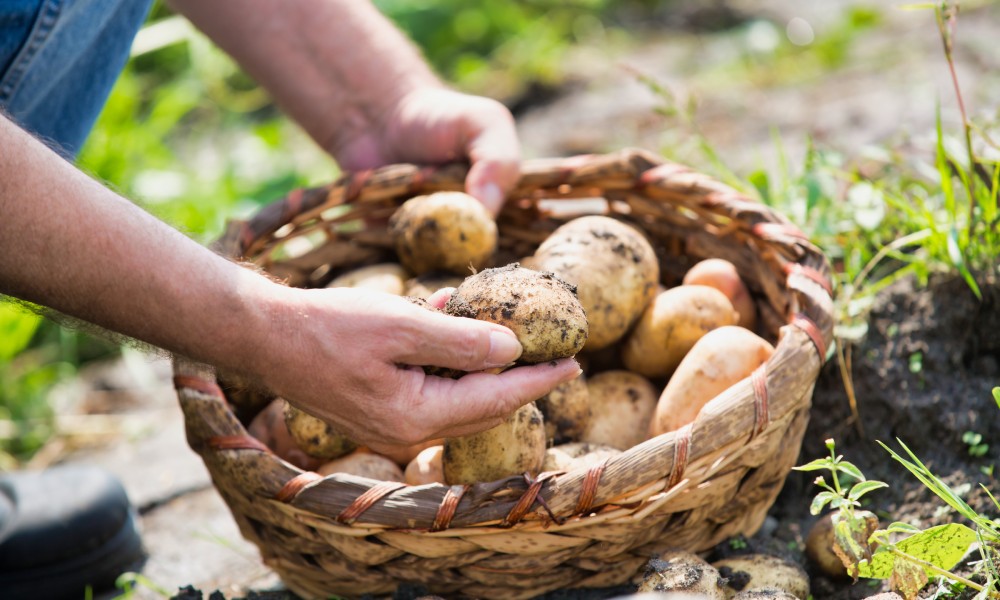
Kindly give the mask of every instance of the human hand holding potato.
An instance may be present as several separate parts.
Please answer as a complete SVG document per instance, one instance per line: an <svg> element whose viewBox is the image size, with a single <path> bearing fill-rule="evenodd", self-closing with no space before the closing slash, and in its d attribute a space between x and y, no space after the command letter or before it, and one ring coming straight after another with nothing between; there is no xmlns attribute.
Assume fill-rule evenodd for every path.
<svg viewBox="0 0 1000 600"><path fill-rule="evenodd" d="M580 367L572 359L511 369L498 374L476 372L509 364L519 357L522 347L508 328L491 323L449 316L428 310L397 296L348 288L306 290L271 284L261 310L268 333L268 352L253 366L266 386L302 410L328 422L356 442L378 452L435 438L466 435L493 427L522 405L542 396L562 382L578 376ZM425 364L470 372L454 380L424 374ZM434 296L431 303L440 306L448 292Z"/></svg>

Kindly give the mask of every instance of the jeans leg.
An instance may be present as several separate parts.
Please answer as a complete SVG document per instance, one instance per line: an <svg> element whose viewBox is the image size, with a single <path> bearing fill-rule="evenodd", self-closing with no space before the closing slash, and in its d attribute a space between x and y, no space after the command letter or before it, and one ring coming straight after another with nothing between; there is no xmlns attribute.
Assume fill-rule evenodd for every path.
<svg viewBox="0 0 1000 600"><path fill-rule="evenodd" d="M126 63L133 38L143 22L152 0L44 0L29 38L0 80L0 104L15 121L44 140L69 159L77 154L101 111L114 83Z"/></svg>

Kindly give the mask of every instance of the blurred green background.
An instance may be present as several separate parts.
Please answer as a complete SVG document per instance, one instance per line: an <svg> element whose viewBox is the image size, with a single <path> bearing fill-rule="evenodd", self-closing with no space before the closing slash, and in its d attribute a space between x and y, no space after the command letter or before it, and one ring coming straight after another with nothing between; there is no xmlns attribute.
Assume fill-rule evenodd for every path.
<svg viewBox="0 0 1000 600"><path fill-rule="evenodd" d="M267 97L229 58L158 1L133 48L133 54L79 159L79 166L200 242L207 243L220 234L226 218L242 218L295 187L329 181L337 175L336 165L276 110ZM833 71L850 69L856 43L866 36L878 35L886 12L899 7L837 1L833 22L805 44L762 14L740 12L725 1L578 0L484 1L472 4L455 0L376 0L376 4L413 39L440 75L462 90L498 98L518 114L572 88L579 73L580 51L587 49L612 56L656 38L683 37L693 48L711 50L708 40L724 40L725 53L684 72L704 88L740 81L762 86L792 85L818 79ZM780 135L773 139L774 167L735 171L703 131L695 107L678 99L668 85L637 73L635 77L657 96L660 125L673 132L656 151L716 176L787 213L831 256L839 269L844 335L858 335L866 296L896 277L950 269L965 273L973 286L977 277L996 275L992 260L1000 250L995 199L996 170L986 164L986 182L971 186L972 161L963 146L961 129L939 127L930 153L916 156L888 147L851 156L801 140L807 148L802 156L788 157ZM0 451L6 468L32 455L53 432L52 410L45 398L54 384L75 376L82 364L120 352L116 344L61 327L12 302L0 303ZM922 6L929 24L939 4ZM944 55L930 58L945 66ZM954 102L944 90L941 102Z"/></svg>

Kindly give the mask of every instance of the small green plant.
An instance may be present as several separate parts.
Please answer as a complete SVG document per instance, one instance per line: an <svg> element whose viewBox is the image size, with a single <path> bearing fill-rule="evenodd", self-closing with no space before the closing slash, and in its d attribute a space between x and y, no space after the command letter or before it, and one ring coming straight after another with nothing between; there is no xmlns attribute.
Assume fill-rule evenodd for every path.
<svg viewBox="0 0 1000 600"><path fill-rule="evenodd" d="M960 523L952 523L921 530L909 524L896 522L881 530L874 514L859 510L861 497L872 491L889 486L883 482L867 480L857 467L836 454L834 441L830 439L825 442L831 455L795 468L801 471L830 471L831 480L819 475L814 482L823 489L816 496L810 508L812 514L818 515L828 506L834 510L834 550L852 576L888 580L892 589L910 600L935 576L977 591L977 598L1000 598L996 562L998 558L996 547L1000 534L994 521L975 512L955 490L947 485L931 472L902 441L897 440L906 456L897 453L881 442L882 447L950 507L975 525L975 530ZM978 544L982 560L977 564L977 571L987 582L983 584L951 572L974 545ZM989 491L984 488L996 506L1000 506ZM993 392L1000 404L1000 388ZM841 483L842 475L848 481Z"/></svg>
<svg viewBox="0 0 1000 600"><path fill-rule="evenodd" d="M983 442L983 436L980 434L972 431L968 431L963 434L962 440L968 447L968 454L973 457L982 457L986 455L989 449L989 445Z"/></svg>

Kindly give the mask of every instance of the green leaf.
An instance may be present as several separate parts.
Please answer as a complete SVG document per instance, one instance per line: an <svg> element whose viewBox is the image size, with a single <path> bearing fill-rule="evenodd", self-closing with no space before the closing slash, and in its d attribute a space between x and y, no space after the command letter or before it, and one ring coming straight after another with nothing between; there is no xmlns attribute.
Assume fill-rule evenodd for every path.
<svg viewBox="0 0 1000 600"><path fill-rule="evenodd" d="M837 466L837 471L842 472L854 478L859 481L865 481L865 478L861 471L856 466L851 463L845 461L839 463Z"/></svg>
<svg viewBox="0 0 1000 600"><path fill-rule="evenodd" d="M820 459L816 459L804 465L793 467L793 470L806 472L810 471L827 470L831 468L831 463L829 458L822 458Z"/></svg>
<svg viewBox="0 0 1000 600"><path fill-rule="evenodd" d="M847 497L852 500L858 500L864 495L874 490L888 487L888 484L878 481L862 481L852 487Z"/></svg>
<svg viewBox="0 0 1000 600"><path fill-rule="evenodd" d="M947 250L949 258L953 264L959 271L973 292L980 301L982 300L982 294L975 280L972 276L964 259L964 256L959 244L957 228L953 226L949 231L947 238Z"/></svg>
<svg viewBox="0 0 1000 600"><path fill-rule="evenodd" d="M945 570L950 570L957 564L977 539L976 532L962 524L952 523L931 528L900 541L894 546L906 554L925 561ZM877 553L870 560L859 565L859 572L862 577L886 579L892 575L896 556L890 551ZM935 574L928 569L928 574Z"/></svg>
<svg viewBox="0 0 1000 600"><path fill-rule="evenodd" d="M3 301L0 297L0 362L7 362L26 348L43 320L41 316L27 311L22 307L12 302Z"/></svg>
<svg viewBox="0 0 1000 600"><path fill-rule="evenodd" d="M994 398L995 401L999 409L1000 407L1000 387L994 387L992 391Z"/></svg>
<svg viewBox="0 0 1000 600"><path fill-rule="evenodd" d="M817 494L813 500L810 507L810 513L814 515L820 514L825 506L825 505L841 498L840 496L833 492L825 491Z"/></svg>
<svg viewBox="0 0 1000 600"><path fill-rule="evenodd" d="M906 600L913 600L917 597L920 590L927 584L929 579L928 574L922 567L902 557L896 556L893 562L893 569L889 581L890 589L900 594Z"/></svg>
<svg viewBox="0 0 1000 600"><path fill-rule="evenodd" d="M897 533L904 533L912 535L915 534L920 533L922 530L910 524L902 522L893 522L885 531L890 534Z"/></svg>

